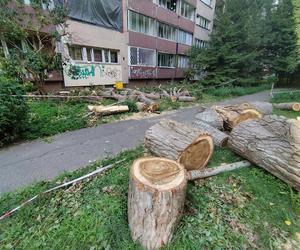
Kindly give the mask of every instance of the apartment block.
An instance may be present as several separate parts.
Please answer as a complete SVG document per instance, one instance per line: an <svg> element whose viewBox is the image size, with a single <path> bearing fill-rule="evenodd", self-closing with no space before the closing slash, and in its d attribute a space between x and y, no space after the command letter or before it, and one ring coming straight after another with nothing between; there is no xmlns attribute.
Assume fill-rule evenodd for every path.
<svg viewBox="0 0 300 250"><path fill-rule="evenodd" d="M120 81L132 85L151 84L184 79L185 73L189 66L188 52L193 45L203 49L206 45L212 30L216 0L120 0L108 1L100 0L96 1L68 0L69 17L67 23L67 34L57 46L57 51L62 54L63 66L62 78L59 87L77 87L102 85L111 86ZM24 2L30 7L30 0Z"/></svg>

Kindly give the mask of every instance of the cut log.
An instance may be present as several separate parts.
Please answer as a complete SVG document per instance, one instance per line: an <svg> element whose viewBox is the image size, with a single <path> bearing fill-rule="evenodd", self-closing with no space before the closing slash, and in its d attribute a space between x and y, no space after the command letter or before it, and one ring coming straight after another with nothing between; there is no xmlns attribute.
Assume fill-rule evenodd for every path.
<svg viewBox="0 0 300 250"><path fill-rule="evenodd" d="M182 90L184 91L179 91L177 94L177 96L190 96L190 94L188 90Z"/></svg>
<svg viewBox="0 0 300 250"><path fill-rule="evenodd" d="M151 93L150 94L146 93L145 95L144 93L144 96L152 100L159 100L160 99L160 95L159 94Z"/></svg>
<svg viewBox="0 0 300 250"><path fill-rule="evenodd" d="M142 158L134 162L130 172L130 176L128 198L128 216L129 226L133 240L139 242L143 248L149 250L158 249L168 244L172 238L173 233L183 213L186 191L187 182L186 173L183 167L175 161L161 158Z"/></svg>
<svg viewBox="0 0 300 250"><path fill-rule="evenodd" d="M148 106L148 105L142 102L138 102L136 103L137 109L141 112L143 112L147 110Z"/></svg>
<svg viewBox="0 0 300 250"><path fill-rule="evenodd" d="M211 135L213 139L214 144L217 146L221 147L225 147L227 143L229 137L228 135L213 127L206 123L199 120L196 120L193 124L193 126L201 130L202 131L207 133Z"/></svg>
<svg viewBox="0 0 300 250"><path fill-rule="evenodd" d="M144 103L148 105L148 112L155 112L159 110L159 104L150 99L146 97L142 94L140 94L138 98L139 101Z"/></svg>
<svg viewBox="0 0 300 250"><path fill-rule="evenodd" d="M185 96L179 96L177 100L181 102L192 102L196 101L196 98L195 97Z"/></svg>
<svg viewBox="0 0 300 250"><path fill-rule="evenodd" d="M163 90L162 93L162 94L165 98L169 99L173 102L175 102L177 99L177 97L169 94L168 95L167 91Z"/></svg>
<svg viewBox="0 0 300 250"><path fill-rule="evenodd" d="M224 122L221 116L213 109L208 109L204 111L197 114L195 117L196 120L199 120L208 124L211 126L217 128L215 129L224 130L223 123Z"/></svg>
<svg viewBox="0 0 300 250"><path fill-rule="evenodd" d="M89 105L88 107L89 111L93 112L97 115L109 115L114 114L127 112L129 111L129 107L125 105L111 106L105 106L99 105L101 106L95 106Z"/></svg>
<svg viewBox="0 0 300 250"><path fill-rule="evenodd" d="M269 115L273 114L273 105L271 103L267 102L261 102L255 101L257 102L248 102L249 106L249 107L245 109L249 109L250 108L255 109L260 113L264 115Z"/></svg>
<svg viewBox="0 0 300 250"><path fill-rule="evenodd" d="M279 109L286 110L296 111L300 111L300 103L295 102L293 103L284 103L274 104L274 107Z"/></svg>
<svg viewBox="0 0 300 250"><path fill-rule="evenodd" d="M263 116L260 112L255 109L251 108L247 109L246 110L244 106L236 105L231 105L227 106L223 106L225 107L218 106L214 107L215 111L221 116L223 121L224 121L224 129L230 131L236 126L240 123L250 119L259 119Z"/></svg>
<svg viewBox="0 0 300 250"><path fill-rule="evenodd" d="M202 169L206 166L212 155L214 147L212 137L198 129L191 126L170 120L162 120L146 131L145 138L145 148L151 153L156 156L163 157L174 160L176 160L184 166L188 170Z"/></svg>
<svg viewBox="0 0 300 250"><path fill-rule="evenodd" d="M208 168L203 170L199 170L189 171L188 174L188 180L194 180L198 179L211 177L219 174L222 173L239 169L249 167L251 166L251 163L248 161L243 161L239 162L236 162L236 163L220 165L219 167L212 168Z"/></svg>
<svg viewBox="0 0 300 250"><path fill-rule="evenodd" d="M293 187L299 191L300 189L300 122L294 119L288 120L283 117L273 116L266 116L259 120L252 120L241 123L233 129L228 142L228 146L236 153L268 171Z"/></svg>

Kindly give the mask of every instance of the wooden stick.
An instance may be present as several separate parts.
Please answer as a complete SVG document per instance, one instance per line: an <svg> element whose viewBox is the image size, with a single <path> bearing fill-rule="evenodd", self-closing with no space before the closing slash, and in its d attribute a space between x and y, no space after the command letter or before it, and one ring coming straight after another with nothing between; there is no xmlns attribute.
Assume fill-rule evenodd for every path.
<svg viewBox="0 0 300 250"><path fill-rule="evenodd" d="M94 171L90 173L73 180L60 185L43 192L40 193L36 195L30 199L22 203L22 204L15 208L5 213L0 217L0 221L12 215L12 214L28 204L35 200L42 195L46 194L59 189L66 187L83 180L96 175L103 172L108 170L115 166L115 165L125 161L127 159L123 159L114 163L101 168Z"/></svg>
<svg viewBox="0 0 300 250"><path fill-rule="evenodd" d="M208 168L204 170L199 170L189 171L188 174L188 180L194 180L202 178L205 178L217 175L221 173L235 170L243 168L250 167L252 164L248 161L241 161L235 163L223 165L213 168Z"/></svg>

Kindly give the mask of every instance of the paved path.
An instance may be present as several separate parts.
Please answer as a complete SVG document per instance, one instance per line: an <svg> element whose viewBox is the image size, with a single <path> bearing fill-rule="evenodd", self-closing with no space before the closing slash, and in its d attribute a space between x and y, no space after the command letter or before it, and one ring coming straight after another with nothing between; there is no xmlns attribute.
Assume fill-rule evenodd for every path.
<svg viewBox="0 0 300 250"><path fill-rule="evenodd" d="M88 128L61 134L52 137L52 142L48 143L38 140L9 147L0 151L0 194L5 192L12 191L18 188L32 183L36 181L52 179L65 171L71 171L87 165L91 161L93 161L118 154L123 150L134 148L142 142L145 132L149 127L161 119L167 117L180 121L191 122L197 111L196 107L179 110L168 114L141 120L128 120L107 124L92 128ZM262 92L257 94L245 96L231 100L226 101L221 103L235 103L247 101L267 101L269 98L268 92Z"/></svg>

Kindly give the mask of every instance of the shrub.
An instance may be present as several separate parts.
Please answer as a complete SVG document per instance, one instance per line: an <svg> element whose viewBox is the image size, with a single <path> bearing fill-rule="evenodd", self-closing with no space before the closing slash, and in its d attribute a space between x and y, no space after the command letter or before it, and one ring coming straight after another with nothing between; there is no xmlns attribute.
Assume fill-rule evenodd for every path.
<svg viewBox="0 0 300 250"><path fill-rule="evenodd" d="M2 77L0 77L0 147L7 143L11 142L17 138L26 126L27 113L28 109L25 98L20 95L24 95L24 90L22 86L16 81ZM11 96L15 94L17 96Z"/></svg>
<svg viewBox="0 0 300 250"><path fill-rule="evenodd" d="M121 104L126 105L127 105L129 109L130 112L138 112L138 108L135 102L134 102L130 100L127 100L125 101Z"/></svg>

